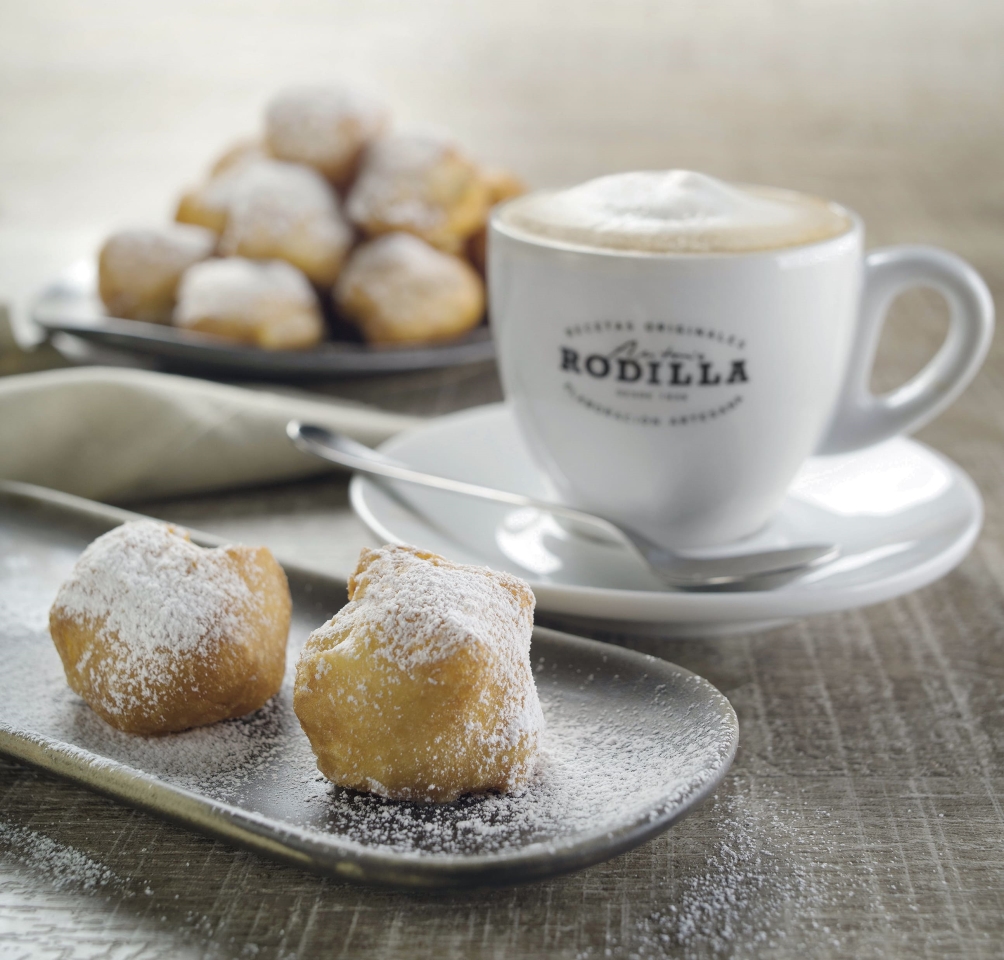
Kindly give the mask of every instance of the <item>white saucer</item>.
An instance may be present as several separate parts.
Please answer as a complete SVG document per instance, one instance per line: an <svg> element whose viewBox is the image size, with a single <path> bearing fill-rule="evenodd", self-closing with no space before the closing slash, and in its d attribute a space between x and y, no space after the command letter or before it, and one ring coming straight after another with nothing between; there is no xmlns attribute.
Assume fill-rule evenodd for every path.
<svg viewBox="0 0 1004 960"><path fill-rule="evenodd" d="M772 591L690 594L663 590L642 562L618 544L587 539L563 529L551 516L404 484L382 485L358 475L351 483L351 502L357 513L376 535L390 542L415 544L459 562L483 564L513 572L529 581L535 593L539 620L602 629L673 636L702 636L763 628L804 616L878 603L919 588L946 574L966 556L982 525L983 506L975 485L957 465L913 440L898 438L857 453L810 460L797 477L777 517L758 534L729 549L739 551L804 543L833 542L840 544L842 556L828 567ZM510 410L501 403L442 417L383 444L381 451L418 469L553 500L554 492L534 465L520 437Z"/></svg>

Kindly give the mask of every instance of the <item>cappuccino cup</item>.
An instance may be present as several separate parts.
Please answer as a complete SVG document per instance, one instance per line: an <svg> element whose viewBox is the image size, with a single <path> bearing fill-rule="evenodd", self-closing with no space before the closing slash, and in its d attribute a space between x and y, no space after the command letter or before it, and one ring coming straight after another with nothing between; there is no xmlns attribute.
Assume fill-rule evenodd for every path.
<svg viewBox="0 0 1004 960"><path fill-rule="evenodd" d="M532 456L562 501L631 526L670 548L704 547L727 543L757 532L779 507L793 478L808 456L850 452L918 428L946 408L973 378L986 354L993 331L993 305L988 289L973 267L946 251L924 246L899 246L863 252L864 228L858 215L834 203L788 191L732 184L685 171L615 174L565 190L530 194L496 208L489 227L488 267L490 311L504 391ZM917 285L941 292L950 310L950 330L942 347L921 372L890 394L873 395L868 384L887 307L901 292Z"/></svg>

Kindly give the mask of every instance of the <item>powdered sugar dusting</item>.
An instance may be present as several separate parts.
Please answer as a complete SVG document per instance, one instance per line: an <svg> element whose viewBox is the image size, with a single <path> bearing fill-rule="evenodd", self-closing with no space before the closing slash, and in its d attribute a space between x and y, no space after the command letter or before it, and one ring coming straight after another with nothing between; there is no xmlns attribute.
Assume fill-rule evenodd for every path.
<svg viewBox="0 0 1004 960"><path fill-rule="evenodd" d="M458 565L414 548L386 547L376 551L364 551L359 568L349 582L350 603L328 624L316 631L314 637L323 642L336 634L371 634L379 639L374 653L407 670L425 662L448 658L460 647L483 642L509 660L528 657L533 619L533 596L525 582L514 576L480 567Z"/></svg>
<svg viewBox="0 0 1004 960"><path fill-rule="evenodd" d="M155 703L159 690L169 683L178 657L200 651L210 656L220 643L240 632L245 617L261 615L261 604L221 550L205 551L189 541L183 530L160 523L144 520L127 523L98 538L83 552L71 575L58 592L50 615L93 631L95 639L108 647L106 656L95 656L93 645L84 646L72 668L105 691L104 708L116 715L144 703Z"/></svg>
<svg viewBox="0 0 1004 960"><path fill-rule="evenodd" d="M318 768L341 786L365 787L379 796L445 802L476 789L518 790L530 779L538 753L542 715L529 664L534 599L528 585L519 578L483 567L459 565L413 547L386 546L377 550L363 550L348 586L349 604L309 637L297 670L296 710L318 756ZM436 664L448 668L437 674Z"/></svg>
<svg viewBox="0 0 1004 960"><path fill-rule="evenodd" d="M187 790L209 794L221 800L231 801L239 798L262 772L284 762L290 751L296 756L296 744L302 739L294 723L287 726L284 716L273 700L251 715L237 720L228 720L166 736L141 736L115 730L82 705L77 706L68 698L66 706L72 716L76 738L90 751L152 774L161 779Z"/></svg>
<svg viewBox="0 0 1004 960"><path fill-rule="evenodd" d="M314 86L289 88L279 93L267 106L265 118L266 137L273 153L280 158L311 164L335 176L344 173L362 147L381 132L387 121L388 112L384 106L361 92L348 88Z"/></svg>
<svg viewBox="0 0 1004 960"><path fill-rule="evenodd" d="M706 744L695 741L657 744L653 738L632 736L641 715L622 701L609 710L594 710L596 700L575 696L589 686L589 680L579 688L548 677L547 664L540 664L539 684L545 721L541 759L527 787L518 793L468 796L446 805L400 803L327 785L311 801L323 810L325 827L363 846L377 845L403 855L460 856L478 854L506 855L534 846L557 854L586 836L618 831L627 822L647 819L653 822L714 780L715 769L707 763ZM652 775L657 769L677 782L677 789L668 789L664 778ZM719 763L730 747L722 740ZM670 698L655 697L671 710Z"/></svg>
<svg viewBox="0 0 1004 960"><path fill-rule="evenodd" d="M632 955L642 960L671 955L687 958L722 957L755 958L798 949L788 936L791 915L838 916L851 896L868 896L874 870L863 862L855 878L829 876L821 861L801 848L806 835L801 822L807 813L788 797L758 795L749 782L735 777L728 790L715 795L705 820L718 834L681 878L663 877L656 881L663 889L653 898L669 904L638 918L628 938ZM837 923L831 928L813 920L821 944L842 956L848 948ZM828 817L828 811L814 810L809 817ZM814 829L808 832L817 844L821 838Z"/></svg>
<svg viewBox="0 0 1004 960"><path fill-rule="evenodd" d="M418 315L419 320L425 319L421 307L430 302L441 312L456 308L454 304L483 303L482 283L469 264L457 257L444 253L412 234L395 232L384 235L361 245L354 251L340 277L336 288L340 304L361 298L373 304L382 316L397 318L398 322Z"/></svg>
<svg viewBox="0 0 1004 960"><path fill-rule="evenodd" d="M311 168L299 164L268 160L247 163L221 177L227 215L226 227L220 241L220 252L227 255L239 252L244 245L261 246L300 230L309 230L315 242L341 251L348 248L352 238L351 229L341 216L336 195L321 175Z"/></svg>
<svg viewBox="0 0 1004 960"><path fill-rule="evenodd" d="M248 717L162 737L129 736L106 725L66 686L58 656L44 626L44 614L88 536L54 529L28 551L0 530L0 546L9 555L18 550L18 564L0 564L0 606L5 612L4 669L0 674L0 732L14 742L31 742L35 750L54 744L94 777L120 763L169 787L190 791L256 816L263 832L281 844L298 838L332 847L349 859L366 854L403 858L419 869L465 859L571 855L588 842L601 849L651 823L654 829L712 788L722 774L735 747L734 720L723 698L700 680L653 658L639 658L614 648L573 646L545 630L536 631L530 653L545 722L539 763L527 788L518 794L470 796L442 806L390 801L333 786L317 772L314 757L292 709L293 671L288 669L281 692L267 706ZM290 579L295 604L288 664L300 654L296 644L344 601L344 591L324 578L293 574ZM676 933L653 920L653 936Z"/></svg>
<svg viewBox="0 0 1004 960"><path fill-rule="evenodd" d="M39 832L0 821L0 844L7 856L18 862L28 865L47 876L54 890L75 887L89 891L120 883L114 872L75 848L57 841Z"/></svg>
<svg viewBox="0 0 1004 960"><path fill-rule="evenodd" d="M260 262L240 257L228 257L195 265L186 272L180 285L175 320L176 325L189 326L207 318L246 318L249 324L270 310L287 309L317 312L316 299L306 277L292 265L280 260Z"/></svg>
<svg viewBox="0 0 1004 960"><path fill-rule="evenodd" d="M173 224L162 228L125 230L115 233L106 240L100 251L98 278L99 292L107 313L114 317L160 323L169 322L179 279L186 268L210 256L215 248L216 238L214 233L201 227L188 224Z"/></svg>
<svg viewBox="0 0 1004 960"><path fill-rule="evenodd" d="M346 209L351 220L363 226L373 220L395 225L402 229L435 230L447 220L449 203L455 203L459 194L458 184L478 176L475 167L462 156L456 146L449 140L432 134L409 133L391 135L375 141L366 152L361 172L348 197ZM457 178L458 182L446 189L446 176ZM446 174L436 174L440 169Z"/></svg>
<svg viewBox="0 0 1004 960"><path fill-rule="evenodd" d="M210 256L215 246L216 236L205 228L189 224L176 223L154 228L135 228L118 231L106 240L102 254L104 266L115 273L116 277L134 278L133 282L155 282L166 276L177 276L189 266Z"/></svg>

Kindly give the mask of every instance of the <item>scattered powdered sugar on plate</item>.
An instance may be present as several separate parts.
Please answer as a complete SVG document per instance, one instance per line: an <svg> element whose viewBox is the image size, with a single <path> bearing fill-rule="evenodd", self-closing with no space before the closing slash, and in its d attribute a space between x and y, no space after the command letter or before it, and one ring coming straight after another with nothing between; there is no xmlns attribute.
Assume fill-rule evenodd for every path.
<svg viewBox="0 0 1004 960"><path fill-rule="evenodd" d="M292 671L288 669L282 692L269 705L249 717L162 737L131 736L108 727L65 687L50 656L15 656L3 687L22 689L14 704L17 724L89 752L99 764L105 758L152 775L162 782L232 805L309 834L328 836L350 846L417 857L506 855L536 844L556 850L672 811L717 778L734 745L713 704L687 695L691 677L674 690L641 680L651 695L639 703L631 693L637 677L600 699L592 682L567 669L553 654L537 678L545 719L541 760L527 789L514 795L470 796L442 805L390 801L333 786L317 772L311 751L292 711ZM0 714L9 723L10 704Z"/></svg>
<svg viewBox="0 0 1004 960"><path fill-rule="evenodd" d="M639 819L654 818L680 803L713 777L705 742L660 741L658 737L639 736L643 713L632 714L631 710L595 711L591 702L568 696L564 687L545 683L541 690L545 720L541 760L527 789L512 795L469 796L445 805L399 803L324 785L313 801L323 808L323 827L363 846L377 845L404 855L461 856L477 854L506 855L537 844L557 851L586 837L615 831ZM677 792L666 783L676 781Z"/></svg>
<svg viewBox="0 0 1004 960"><path fill-rule="evenodd" d="M155 776L160 780L193 792L205 793L223 801L233 801L261 769L274 762L288 747L277 714L277 703L273 701L249 717L226 721L166 736L141 736L120 732L109 726L75 697L67 697L77 744L90 752Z"/></svg>
<svg viewBox="0 0 1004 960"><path fill-rule="evenodd" d="M520 794L467 797L446 805L395 802L335 787L317 772L312 753L291 709L291 670L277 699L250 717L163 737L135 737L109 728L64 686L55 653L37 639L15 646L8 671L0 681L0 724L70 744L92 755L91 766L110 760L149 774L163 782L259 814L283 826L315 835L327 835L344 844L412 857L477 856L513 853L534 844L558 849L618 830L675 809L717 779L734 746L731 729L722 723L716 704L688 694L686 681L677 688L652 692L652 681L626 677L621 688L598 695L593 682L571 671L541 641L554 662L536 676L545 719L541 761L528 788ZM640 683L651 694L639 703L631 691Z"/></svg>
<svg viewBox="0 0 1004 960"><path fill-rule="evenodd" d="M96 782L104 769L120 764L164 784L243 811L280 845L297 837L341 851L340 855L381 854L414 864L575 850L589 844L599 848L677 815L720 780L735 747L735 720L724 698L700 679L659 661L596 645L579 645L543 630L536 631L530 653L545 721L541 759L528 787L519 794L466 797L444 805L396 802L335 787L322 777L292 709L293 667L302 641L335 608L338 586L320 578L292 578L294 613L286 677L279 695L261 710L242 719L162 737L131 736L108 727L66 686L61 664L39 614L48 608L65 573L65 547L54 537L24 569L0 570L0 604L13 613L1 636L5 668L0 674L0 740L60 752ZM12 586L22 592L15 605L9 601Z"/></svg>

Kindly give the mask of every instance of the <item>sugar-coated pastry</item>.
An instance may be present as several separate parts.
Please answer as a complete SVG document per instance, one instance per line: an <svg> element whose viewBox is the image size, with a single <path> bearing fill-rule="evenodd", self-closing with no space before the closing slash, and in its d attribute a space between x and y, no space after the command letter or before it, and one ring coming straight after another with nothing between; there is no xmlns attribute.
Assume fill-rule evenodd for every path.
<svg viewBox="0 0 1004 960"><path fill-rule="evenodd" d="M226 222L226 202L216 189L215 178L188 189L179 198L175 214L175 221L181 224L197 225L218 234L222 232Z"/></svg>
<svg viewBox="0 0 1004 960"><path fill-rule="evenodd" d="M177 222L201 226L220 235L225 229L233 192L245 177L248 169L259 162L260 158L249 155L213 172L206 181L189 189L182 194L176 209L175 218Z"/></svg>
<svg viewBox="0 0 1004 960"><path fill-rule="evenodd" d="M309 637L298 662L293 707L316 755L319 770L336 784L395 799L447 802L469 792L516 791L528 784L538 755L543 719L529 660L534 597L524 580L483 567L463 566L412 547L387 546L375 551L364 549L349 583L349 604Z"/></svg>
<svg viewBox="0 0 1004 960"><path fill-rule="evenodd" d="M302 165L276 161L266 161L243 165L236 170L232 183L227 187L226 222L219 243L219 253L258 259L283 259L296 266L314 283L320 286L330 286L338 275L353 238L353 230L341 215L336 194L326 180L313 169Z"/></svg>
<svg viewBox="0 0 1004 960"><path fill-rule="evenodd" d="M335 288L335 301L341 315L355 324L369 343L435 342L457 337L477 325L484 313L485 301L483 282L469 264L455 256L439 251L410 233L388 234L363 244L352 253Z"/></svg>
<svg viewBox="0 0 1004 960"><path fill-rule="evenodd" d="M99 293L111 317L162 323L170 322L180 276L190 266L212 255L217 240L212 233L195 226L176 224L160 228L122 230L106 239L99 256Z"/></svg>
<svg viewBox="0 0 1004 960"><path fill-rule="evenodd" d="M180 528L143 519L125 524L99 537L80 556L68 580L60 587L50 613L50 630L71 688L105 721L124 732L160 735L243 715L262 707L279 689L285 668L285 653L291 614L291 601L285 573L266 547L225 546L214 549L199 548Z"/></svg>
<svg viewBox="0 0 1004 960"><path fill-rule="evenodd" d="M346 209L351 220L369 237L399 230L409 232L448 252L460 253L467 238L484 225L489 207L488 189L476 165L451 142L434 136L396 134L377 140L366 151L359 174L347 198Z"/></svg>
<svg viewBox="0 0 1004 960"><path fill-rule="evenodd" d="M342 215L336 194L324 178L310 167L273 160L251 144L243 148L239 145L218 161L224 165L202 184L187 190L180 199L175 218L179 222L199 225L220 234L220 252L226 255L240 254L256 259L285 259L297 266L316 284L326 286L334 281L352 240L353 231Z"/></svg>
<svg viewBox="0 0 1004 960"><path fill-rule="evenodd" d="M214 162L210 169L210 177L215 176L245 163L269 158L269 153L260 139L254 138L246 138L235 142L222 153Z"/></svg>
<svg viewBox="0 0 1004 960"><path fill-rule="evenodd" d="M279 159L306 164L316 169L336 185L343 185L353 176L361 151L383 131L390 115L383 105L358 91L336 87L315 86L290 88L281 92L268 104L265 115L265 140L270 153Z"/></svg>
<svg viewBox="0 0 1004 960"><path fill-rule="evenodd" d="M259 262L237 257L199 263L185 274L180 285L174 324L180 328L198 331L268 349L296 349L312 346L323 338L324 326L317 299L306 277L294 267L282 260Z"/></svg>
<svg viewBox="0 0 1004 960"><path fill-rule="evenodd" d="M481 176L487 187L489 196L489 203L493 205L524 194L527 189L526 184L512 172L504 168L496 167L482 169Z"/></svg>
<svg viewBox="0 0 1004 960"><path fill-rule="evenodd" d="M490 207L523 194L527 191L524 182L509 171L502 168L489 168L482 171L482 177L488 189ZM466 250L467 257L484 276L486 269L486 256L487 230L485 224L468 239Z"/></svg>

